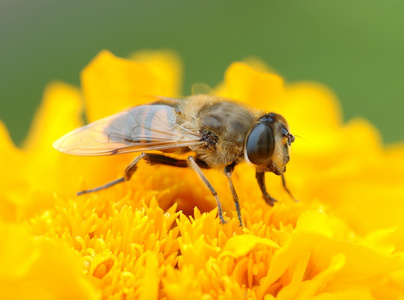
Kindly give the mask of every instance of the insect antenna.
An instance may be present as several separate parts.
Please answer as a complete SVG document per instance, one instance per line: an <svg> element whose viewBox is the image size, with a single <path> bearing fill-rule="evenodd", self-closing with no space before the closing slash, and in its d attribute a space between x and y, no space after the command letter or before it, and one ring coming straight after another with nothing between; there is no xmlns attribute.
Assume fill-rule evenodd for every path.
<svg viewBox="0 0 404 300"><path fill-rule="evenodd" d="M297 137L303 140L304 141L306 141L302 136L298 135L294 135L294 137Z"/></svg>

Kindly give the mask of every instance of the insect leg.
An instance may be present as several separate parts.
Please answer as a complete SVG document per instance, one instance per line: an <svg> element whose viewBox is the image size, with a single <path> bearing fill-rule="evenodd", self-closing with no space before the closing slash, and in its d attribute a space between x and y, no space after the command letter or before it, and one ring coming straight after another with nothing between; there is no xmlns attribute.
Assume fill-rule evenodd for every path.
<svg viewBox="0 0 404 300"><path fill-rule="evenodd" d="M282 178L282 184L284 188L286 191L295 202L299 202L299 201L295 199L293 195L291 193L289 189L287 188L285 178L283 172L281 176Z"/></svg>
<svg viewBox="0 0 404 300"><path fill-rule="evenodd" d="M87 193L95 192L104 189L108 188L116 184L126 181L130 180L132 176L135 172L137 170L137 166L138 162L142 159L146 160L150 165L165 165L185 168L189 167L188 161L184 160L178 159L163 155L159 154L146 153L142 153L133 160L126 168L124 172L124 176L123 177L96 188L82 191L77 193L77 195L81 195ZM196 163L199 167L204 168L209 168L202 160L196 159Z"/></svg>
<svg viewBox="0 0 404 300"><path fill-rule="evenodd" d="M77 196L88 193L96 192L97 191L108 188L114 185L125 181L125 179L123 177L108 183L102 186L94 188L95 189L84 190L77 193Z"/></svg>
<svg viewBox="0 0 404 300"><path fill-rule="evenodd" d="M116 184L121 183L130 179L137 168L137 164L146 154L147 153L143 153L138 156L128 165L126 169L125 168L124 176L118 179L108 183L102 186L94 188L95 189L84 190L77 193L77 195L80 195L88 193L97 192L97 191L105 189L115 185Z"/></svg>
<svg viewBox="0 0 404 300"><path fill-rule="evenodd" d="M273 198L268 194L265 183L265 173L256 171L256 178L259 186L262 192L264 200L265 200L268 205L272 206L275 204L273 203L278 201L277 200Z"/></svg>
<svg viewBox="0 0 404 300"><path fill-rule="evenodd" d="M159 154L146 153L144 159L151 165L164 165L178 167L187 168L188 164L186 160L178 159L171 157Z"/></svg>
<svg viewBox="0 0 404 300"><path fill-rule="evenodd" d="M226 166L224 171L226 176L228 179L230 188L233 198L236 208L237 214L240 224L241 228L243 225L243 224L241 216L240 207L238 199L238 196L235 190L231 177L233 171L235 166L234 162L233 164Z"/></svg>
<svg viewBox="0 0 404 300"><path fill-rule="evenodd" d="M205 176L201 170L200 167L197 162L196 158L192 156L188 156L188 165L194 170L195 170L198 175L208 188L216 200L218 208L218 213L220 220L222 224L225 224L226 222L223 217L223 211L221 203L217 195L216 191Z"/></svg>

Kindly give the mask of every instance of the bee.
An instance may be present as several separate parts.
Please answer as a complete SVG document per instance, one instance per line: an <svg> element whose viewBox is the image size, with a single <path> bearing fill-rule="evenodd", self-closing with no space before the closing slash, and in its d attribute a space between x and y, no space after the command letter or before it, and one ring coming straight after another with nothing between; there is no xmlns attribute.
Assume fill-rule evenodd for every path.
<svg viewBox="0 0 404 300"><path fill-rule="evenodd" d="M96 188L82 191L77 195L99 191L129 180L136 170L139 162L143 160L152 165L163 165L193 169L210 191L217 203L219 219L222 223L226 223L223 214L222 206L216 191L203 173L201 169L217 169L223 171L227 179L235 205L240 226L243 226L240 210L239 199L231 178L235 166L245 161L256 167L256 178L264 199L268 205L273 206L276 200L269 195L265 183L265 173L270 172L281 176L284 189L294 199L286 185L284 175L286 165L290 159L290 146L295 140L284 117L272 112L268 113L248 107L232 100L206 95L196 95L183 99L177 99L158 97L155 102L134 107L126 111L99 120L77 129L63 136L53 144L54 148L61 152L74 155L89 156L113 155L132 152L142 152L125 169L123 177ZM166 153L184 154L188 152L195 153L184 159L176 158ZM159 153L146 153L151 150L159 150Z"/></svg>

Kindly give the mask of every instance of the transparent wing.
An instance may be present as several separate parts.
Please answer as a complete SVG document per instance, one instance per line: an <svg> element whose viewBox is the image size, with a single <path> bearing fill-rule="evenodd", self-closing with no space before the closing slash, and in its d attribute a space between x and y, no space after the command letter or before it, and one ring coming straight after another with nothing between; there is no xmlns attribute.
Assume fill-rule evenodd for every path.
<svg viewBox="0 0 404 300"><path fill-rule="evenodd" d="M192 95L211 95L213 94L213 90L210 86L206 84L201 82L196 82L198 83L194 83L191 88Z"/></svg>
<svg viewBox="0 0 404 300"><path fill-rule="evenodd" d="M60 151L68 154L88 156L109 155L141 151L170 149L202 144L200 134L196 131L192 131L181 126L176 123L176 113L175 108L167 105L156 104L152 105L143 105L135 107L129 110L97 121L75 130L62 137L53 144L54 148Z"/></svg>

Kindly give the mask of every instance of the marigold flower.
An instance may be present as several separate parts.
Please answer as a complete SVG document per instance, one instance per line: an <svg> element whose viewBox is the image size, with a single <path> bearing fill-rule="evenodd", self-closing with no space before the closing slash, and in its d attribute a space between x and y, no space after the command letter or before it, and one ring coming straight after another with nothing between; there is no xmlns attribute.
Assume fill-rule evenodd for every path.
<svg viewBox="0 0 404 300"><path fill-rule="evenodd" d="M280 179L274 175L267 176L272 194L279 202L271 208L263 201L251 166L244 164L236 167L233 180L239 195L244 226L240 228L225 175L207 169L206 174L220 196L229 224L222 225L218 219L215 200L191 170L165 167L152 168L142 164L131 180L104 191L77 197L76 192L89 187L99 186L119 176L134 155L130 154L105 157L73 157L56 152L50 145L68 131L83 125L82 112L91 121L110 115L128 107L147 102L155 95L179 97L181 70L179 59L173 54L166 52L144 52L127 59L118 58L104 50L82 71L82 90L62 83L54 83L48 86L26 142L20 150L14 146L4 125L0 123L0 154L2 158L0 213L0 290L3 299L107 299L185 299L394 299L403 299L404 292L404 144L384 146L376 129L365 119L355 119L344 124L338 100L326 87L309 82L286 84L280 76L245 63L233 63L226 72L224 82L213 90L214 94L236 99L254 107L282 114L288 121L293 133L302 137L293 144L291 158L286 175L289 187L300 202L295 203L283 192Z"/></svg>

